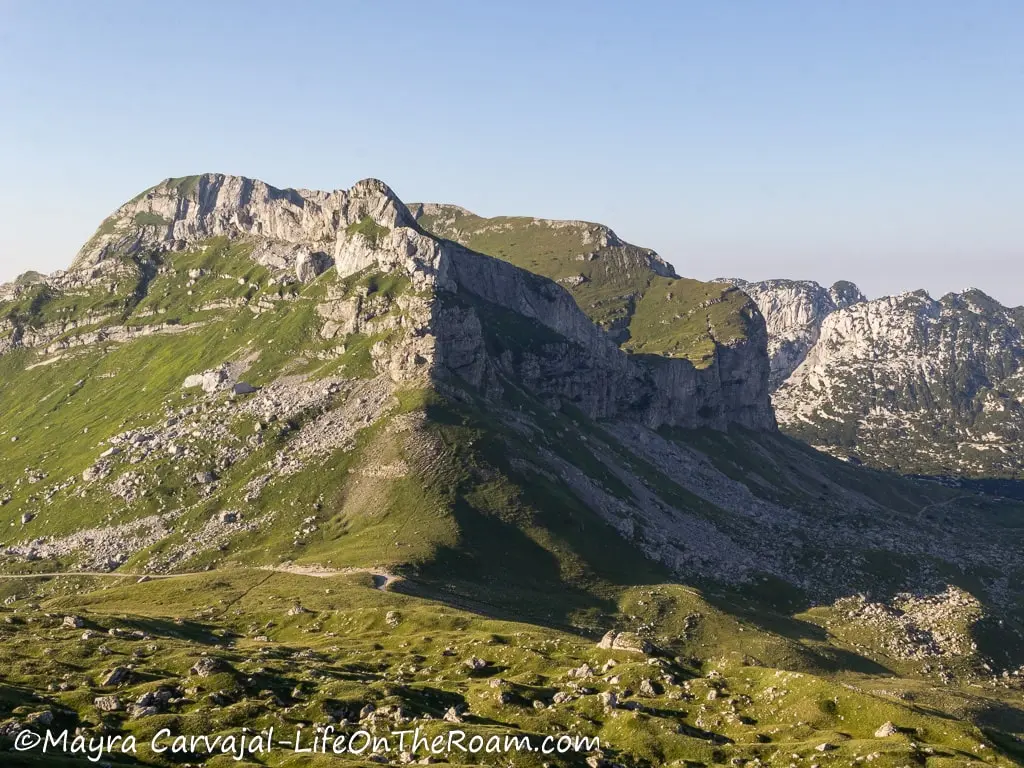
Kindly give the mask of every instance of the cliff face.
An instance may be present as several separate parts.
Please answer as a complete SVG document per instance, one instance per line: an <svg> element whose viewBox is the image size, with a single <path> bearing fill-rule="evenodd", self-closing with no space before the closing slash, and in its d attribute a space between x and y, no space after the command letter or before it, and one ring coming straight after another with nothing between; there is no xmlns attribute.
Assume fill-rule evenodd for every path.
<svg viewBox="0 0 1024 768"><path fill-rule="evenodd" d="M401 339L390 341L390 352L376 355L397 379L422 376L427 368L439 382L455 374L494 396L499 377L519 382L547 398L553 407L567 403L596 418L633 418L648 426L775 429L768 393L765 325L753 307L743 307L744 335L722 344L707 364L697 367L689 359L652 354L629 354L593 323L566 289L550 279L426 233L401 201L381 181L365 180L346 191L281 190L247 178L213 174L165 181L131 201L108 218L75 259L70 271L50 278L50 289L59 291L76 282L88 289L121 273L126 301L145 293L147 282L166 256L220 237L252 244L250 259L276 274L275 280L309 282L333 266L341 279L372 268L408 278L414 291L427 297L417 312L406 313ZM6 345L48 346L84 322L82 317L61 317L45 323L12 321ZM494 309L510 313L528 338L543 328L552 338L515 353L494 350L487 342ZM332 336L353 328L362 309L328 300L321 309ZM595 244L619 248L620 241L603 231L594 234ZM131 333L131 329L106 328L100 337ZM648 253L643 263L664 264Z"/></svg>
<svg viewBox="0 0 1024 768"><path fill-rule="evenodd" d="M507 379L520 382L552 403L567 402L593 418L629 418L654 428L664 425L724 429L733 424L756 430L774 429L774 417L769 407L763 346L758 351L756 338L734 349L726 349L709 367L697 368L687 360L625 353L587 319L568 293L553 283L495 259L490 259L460 248L447 251L444 272L457 287L454 298L468 297L460 321L464 327L453 329L452 314L434 327L447 329L439 338L439 357L446 361L451 359L446 347L455 346L463 358L470 346L474 351L470 368L479 373L471 380L479 387L498 371ZM562 339L548 339L517 355L507 350L497 355L488 343L489 308L497 307L556 332ZM524 323L521 333L527 337L543 336ZM475 335L474 343L467 343L466 336Z"/></svg>
<svg viewBox="0 0 1024 768"><path fill-rule="evenodd" d="M879 465L916 473L970 475L1014 474L1024 468L1024 321L1021 310L1008 309L979 291L972 290L935 300L922 290L856 304L828 315L822 323L819 340L774 397L779 418L794 435Z"/></svg>
<svg viewBox="0 0 1024 768"><path fill-rule="evenodd" d="M996 477L1019 475L1024 469L1024 379L1021 336L1024 329L1024 311L1005 307L979 291L971 290L934 299L922 290L868 301L852 283L840 282L827 289L811 281L771 280L754 283L729 279L755 299L768 327L773 401L782 430L828 452L907 473Z"/></svg>
<svg viewBox="0 0 1024 768"><path fill-rule="evenodd" d="M454 205L423 203L410 206L419 224L426 230L448 241L549 278L566 289L586 318L566 307L562 310L591 335L595 326L642 365L622 392L636 391L636 379L653 382L656 390L688 393L669 402L658 396L646 411L649 423L705 424L720 427L732 422L759 429L772 428L775 419L767 405L767 335L764 322L755 304L737 288L682 278L654 251L625 242L606 226L590 222L514 216L484 218ZM471 280L472 270L464 271L464 280L477 286L472 290L497 302L486 286L502 284L500 280ZM530 317L530 307L512 307ZM488 269L501 272L494 263Z"/></svg>
<svg viewBox="0 0 1024 768"><path fill-rule="evenodd" d="M625 242L605 225L575 220L554 220L521 216L482 217L456 206L430 203L411 206L419 224L432 234L549 278L566 288L584 313L623 348L629 351L690 360L698 367L711 366L723 347L738 348L749 338L758 336L764 327L756 307L747 295L734 287L682 278L655 251Z"/></svg>
<svg viewBox="0 0 1024 768"><path fill-rule="evenodd" d="M726 281L741 289L755 301L766 323L771 371L770 386L773 391L779 388L802 362L819 338L821 325L827 316L839 309L865 301L865 297L854 284L842 280L827 289L813 281L771 280L756 282L733 279Z"/></svg>

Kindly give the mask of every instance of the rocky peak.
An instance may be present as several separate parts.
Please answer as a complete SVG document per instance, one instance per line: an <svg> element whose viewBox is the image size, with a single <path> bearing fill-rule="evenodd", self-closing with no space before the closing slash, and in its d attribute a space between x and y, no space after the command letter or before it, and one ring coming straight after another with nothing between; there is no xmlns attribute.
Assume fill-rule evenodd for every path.
<svg viewBox="0 0 1024 768"><path fill-rule="evenodd" d="M934 299L923 289L854 304L834 311L821 322L819 339L787 381L775 391L774 402L781 423L791 432L813 444L883 466L921 474L1006 474L1024 467L1020 440L1024 423L1024 317L974 288Z"/></svg>
<svg viewBox="0 0 1024 768"><path fill-rule="evenodd" d="M773 390L778 388L802 362L818 339L822 322L829 315L839 309L865 301L865 297L853 282L839 281L827 290L817 282L780 279L750 282L739 279L721 279L738 287L753 299L764 317L769 337L768 347L771 367L770 385Z"/></svg>
<svg viewBox="0 0 1024 768"><path fill-rule="evenodd" d="M837 308L841 309L851 305L867 301L867 299L857 286L853 283L845 280L841 280L834 283L828 290L829 295Z"/></svg>
<svg viewBox="0 0 1024 768"><path fill-rule="evenodd" d="M376 179L361 180L350 189L327 192L298 189L279 189L261 181L239 176L211 174L167 179L128 202L107 218L73 261L72 270L92 267L116 254L130 255L144 249L179 250L215 236L234 238L252 236L261 238L275 245L267 259L295 263L302 251L323 253L330 257L353 233L349 230L368 220L378 228L389 230L401 227L415 227L415 222L408 210L388 186Z"/></svg>

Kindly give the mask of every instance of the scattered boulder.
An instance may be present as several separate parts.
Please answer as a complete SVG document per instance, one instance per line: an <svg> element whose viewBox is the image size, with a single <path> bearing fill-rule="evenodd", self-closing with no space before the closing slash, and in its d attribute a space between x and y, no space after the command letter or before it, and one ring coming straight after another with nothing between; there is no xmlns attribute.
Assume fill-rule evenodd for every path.
<svg viewBox="0 0 1024 768"><path fill-rule="evenodd" d="M111 467L110 463L104 460L97 461L97 463L83 471L82 477L85 482L90 483L108 476L111 472Z"/></svg>
<svg viewBox="0 0 1024 768"><path fill-rule="evenodd" d="M182 691L179 689L162 686L154 691L147 692L139 696L134 703L135 707L145 708L154 707L161 709L164 707L173 699L181 697Z"/></svg>
<svg viewBox="0 0 1024 768"><path fill-rule="evenodd" d="M80 629L84 627L84 620L77 616L65 616L61 625L66 628L76 629Z"/></svg>
<svg viewBox="0 0 1024 768"><path fill-rule="evenodd" d="M898 734L899 730L895 724L888 720L877 729L874 735L877 738L887 738Z"/></svg>
<svg viewBox="0 0 1024 768"><path fill-rule="evenodd" d="M26 724L33 726L40 726L44 728L50 727L54 722L54 715L52 711L48 710L45 710L30 714L26 719Z"/></svg>
<svg viewBox="0 0 1024 768"><path fill-rule="evenodd" d="M480 671L487 668L490 664L489 662L478 657L474 656L464 662L464 663L471 671Z"/></svg>
<svg viewBox="0 0 1024 768"><path fill-rule="evenodd" d="M256 393L258 388L246 382L238 382L232 386L232 393L236 395L246 395Z"/></svg>
<svg viewBox="0 0 1024 768"><path fill-rule="evenodd" d="M647 655L651 655L654 651L654 648L648 641L644 640L634 633L628 632L620 632L612 630L606 633L598 644L598 648L609 650L617 650Z"/></svg>
<svg viewBox="0 0 1024 768"><path fill-rule="evenodd" d="M105 712L113 712L122 710L122 703L119 697L115 695L104 696L96 697L93 702L94 706L99 710Z"/></svg>
<svg viewBox="0 0 1024 768"><path fill-rule="evenodd" d="M218 368L209 370L202 373L189 376L184 380L182 387L186 389L197 388L201 388L206 394L211 394L223 389L227 389L232 384L227 365L224 365Z"/></svg>
<svg viewBox="0 0 1024 768"><path fill-rule="evenodd" d="M570 670L568 677L580 679L588 679L594 675L595 673L592 667L588 664L584 662L580 667Z"/></svg>
<svg viewBox="0 0 1024 768"><path fill-rule="evenodd" d="M574 275L560 278L556 281L572 288L581 286L590 280L583 274Z"/></svg>
<svg viewBox="0 0 1024 768"><path fill-rule="evenodd" d="M14 719L10 719L0 723L0 738L12 738L21 731L24 730L24 726L18 721Z"/></svg>
<svg viewBox="0 0 1024 768"><path fill-rule="evenodd" d="M229 668L226 663L215 657L203 656L196 662L190 670L190 674L200 677L208 677L215 674L229 670Z"/></svg>
<svg viewBox="0 0 1024 768"><path fill-rule="evenodd" d="M124 667L116 667L105 677L101 683L101 687L110 687L119 685L127 681L130 676L130 671Z"/></svg>

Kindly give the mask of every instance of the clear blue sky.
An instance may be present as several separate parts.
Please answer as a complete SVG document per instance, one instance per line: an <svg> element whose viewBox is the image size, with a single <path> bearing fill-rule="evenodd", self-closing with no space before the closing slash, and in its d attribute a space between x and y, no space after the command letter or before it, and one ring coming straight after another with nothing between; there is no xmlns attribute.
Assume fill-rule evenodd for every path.
<svg viewBox="0 0 1024 768"><path fill-rule="evenodd" d="M1018 0L776 0L772 2L355 2L61 2L2 0L0 18L0 280L30 268L62 268L110 210L164 177L214 170L256 176L276 185L334 189L371 175L387 181L403 199L456 202L484 215L521 214L602 221L633 242L655 248L684 275L853 279L872 295L925 286L936 295L974 284L1007 303L1024 303L1024 7Z"/></svg>

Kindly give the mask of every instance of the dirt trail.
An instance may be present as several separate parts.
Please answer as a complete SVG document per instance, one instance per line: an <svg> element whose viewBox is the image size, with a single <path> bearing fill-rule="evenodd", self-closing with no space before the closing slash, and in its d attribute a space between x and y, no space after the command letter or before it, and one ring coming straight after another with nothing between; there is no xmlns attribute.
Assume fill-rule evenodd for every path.
<svg viewBox="0 0 1024 768"><path fill-rule="evenodd" d="M390 585L401 579L399 577L378 569L362 568L329 569L321 566L285 564L277 566L264 566L256 568L234 568L228 570L257 570L308 576L318 578L327 578L358 573L371 574L375 588L385 592ZM170 574L84 571L66 571L64 572L48 572L25 574L0 574L0 581L7 579L24 579L70 577L99 577L128 579L165 580L200 575L208 575L214 571L179 572Z"/></svg>
<svg viewBox="0 0 1024 768"><path fill-rule="evenodd" d="M270 570L276 572L310 576L320 578L327 578L336 576L363 573L372 575L375 588L382 591L401 578L379 569L360 567L351 567L339 569L331 569L316 565L283 564L276 566L264 566L262 570Z"/></svg>

